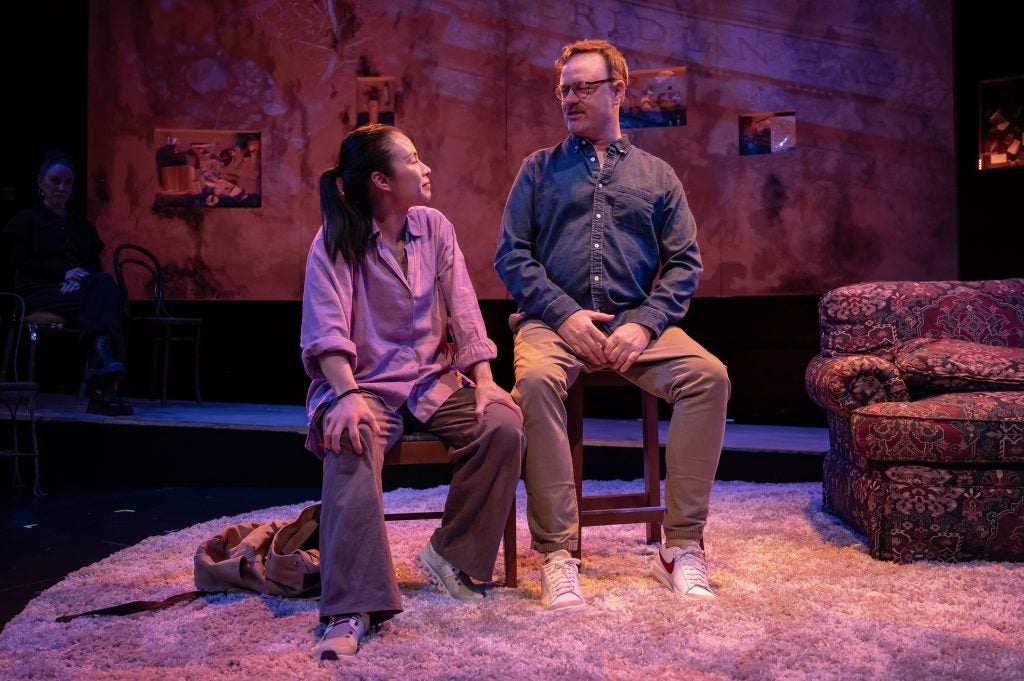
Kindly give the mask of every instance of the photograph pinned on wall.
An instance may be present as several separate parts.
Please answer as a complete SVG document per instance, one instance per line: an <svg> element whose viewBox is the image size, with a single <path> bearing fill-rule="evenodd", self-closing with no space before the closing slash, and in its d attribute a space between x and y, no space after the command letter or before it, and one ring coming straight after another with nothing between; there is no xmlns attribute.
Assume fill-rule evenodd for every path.
<svg viewBox="0 0 1024 681"><path fill-rule="evenodd" d="M739 155L773 154L796 151L796 111L781 111L777 112L746 113L739 116Z"/></svg>
<svg viewBox="0 0 1024 681"><path fill-rule="evenodd" d="M395 112L396 86L396 77L376 76L374 77L357 77L357 85L358 89L356 122L357 126L376 123L388 125L396 125Z"/></svg>
<svg viewBox="0 0 1024 681"><path fill-rule="evenodd" d="M220 208L261 207L261 134L254 131L232 131L158 128L155 132L155 157L158 183L153 204L157 207L215 207Z"/></svg>
<svg viewBox="0 0 1024 681"><path fill-rule="evenodd" d="M630 70L630 79L620 111L620 128L627 129L651 127L685 126L687 114L685 97L686 67L680 66L657 69Z"/></svg>
<svg viewBox="0 0 1024 681"><path fill-rule="evenodd" d="M979 170L984 170L1007 167L1024 166L1024 76L1015 77L981 82L979 88L980 101L979 152L978 164Z"/></svg>

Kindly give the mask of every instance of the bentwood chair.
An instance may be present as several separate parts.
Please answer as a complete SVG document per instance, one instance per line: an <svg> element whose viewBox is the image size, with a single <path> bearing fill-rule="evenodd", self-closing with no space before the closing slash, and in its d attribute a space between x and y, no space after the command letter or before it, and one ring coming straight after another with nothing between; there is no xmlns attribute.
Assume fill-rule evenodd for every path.
<svg viewBox="0 0 1024 681"><path fill-rule="evenodd" d="M56 336L65 335L73 335L77 337L80 332L77 327L67 322L64 317L55 313L46 311L36 311L24 315L24 328L28 343L28 367L27 380L36 381L36 373L38 349L40 342L40 337L55 336L51 340L56 340ZM79 398L83 397L87 388L85 379L88 369L88 358L86 358L79 387Z"/></svg>
<svg viewBox="0 0 1024 681"><path fill-rule="evenodd" d="M35 418L36 418L35 403L39 385L33 381L20 381L18 373L19 353L24 325L25 308L23 299L15 293L0 292L0 342L2 346L2 362L0 366L0 401L6 408L11 420L11 446L0 450L0 456L14 457L13 485L21 487L20 457L31 457L34 461L34 482L33 491L36 496L42 495L39 478L39 457ZM30 451L23 451L19 443L18 433L19 429L18 413L23 406L27 412L30 437Z"/></svg>
<svg viewBox="0 0 1024 681"><path fill-rule="evenodd" d="M155 255L144 247L126 242L118 246L113 253L114 274L127 306L132 294L147 290L153 301L152 314L139 316L128 314L128 320L133 339L140 338L152 344L151 399L159 392L161 406L166 406L172 347L178 345L192 345L194 349L193 376L193 395L197 406L202 404L199 381L202 319L193 317L179 317L171 315L166 308L163 269ZM141 283L136 275L142 273Z"/></svg>

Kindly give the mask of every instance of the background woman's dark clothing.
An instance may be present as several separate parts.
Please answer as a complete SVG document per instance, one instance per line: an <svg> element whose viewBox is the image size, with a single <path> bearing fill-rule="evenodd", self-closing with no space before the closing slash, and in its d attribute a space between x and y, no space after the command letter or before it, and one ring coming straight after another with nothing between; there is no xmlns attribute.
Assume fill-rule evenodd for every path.
<svg viewBox="0 0 1024 681"><path fill-rule="evenodd" d="M60 216L39 203L36 207L16 213L4 231L11 265L15 273L15 291L24 298L28 312L49 311L60 315L79 326L83 343L89 343L96 335L109 335L116 350L122 349L121 328L123 302L121 294L113 278L101 271L100 255L104 246L94 225L86 219L71 215ZM79 266L91 273L81 281L78 290L67 293L60 292L67 272Z"/></svg>

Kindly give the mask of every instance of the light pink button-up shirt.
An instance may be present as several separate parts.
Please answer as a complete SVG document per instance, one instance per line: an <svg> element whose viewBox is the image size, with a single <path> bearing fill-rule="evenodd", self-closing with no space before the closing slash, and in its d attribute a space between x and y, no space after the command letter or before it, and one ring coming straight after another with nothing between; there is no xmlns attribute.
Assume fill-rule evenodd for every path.
<svg viewBox="0 0 1024 681"><path fill-rule="evenodd" d="M461 373L477 362L495 358L497 348L487 336L477 300L452 224L438 210L415 206L408 211L405 241L408 275L404 274L392 252L383 242L375 222L364 262L353 269L340 255L335 263L327 255L321 227L312 243L307 260L301 330L302 363L312 380L307 396L307 410L310 418L321 404L336 397L320 368L319 359L324 353L339 352L347 355L359 388L379 396L390 409L397 410L406 402L415 417L425 422L452 393L470 383ZM306 447L322 457L323 445L311 430Z"/></svg>

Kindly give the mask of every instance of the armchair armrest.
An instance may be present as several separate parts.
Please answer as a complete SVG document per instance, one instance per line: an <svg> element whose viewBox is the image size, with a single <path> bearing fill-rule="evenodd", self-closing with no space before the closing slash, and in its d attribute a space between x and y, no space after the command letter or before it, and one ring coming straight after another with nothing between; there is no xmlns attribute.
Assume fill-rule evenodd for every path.
<svg viewBox="0 0 1024 681"><path fill-rule="evenodd" d="M827 410L848 418L853 410L872 403L909 400L909 393L896 365L884 358L872 355L845 355L829 356L817 355L809 364L805 372L805 386L808 394L815 403Z"/></svg>

